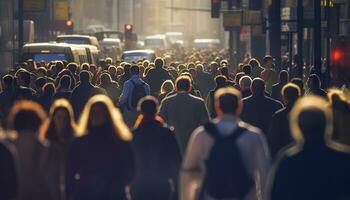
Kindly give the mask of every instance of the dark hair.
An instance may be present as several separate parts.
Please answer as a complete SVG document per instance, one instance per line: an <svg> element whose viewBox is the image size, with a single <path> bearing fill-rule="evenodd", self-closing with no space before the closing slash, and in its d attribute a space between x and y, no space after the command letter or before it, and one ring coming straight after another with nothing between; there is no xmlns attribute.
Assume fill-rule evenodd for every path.
<svg viewBox="0 0 350 200"><path fill-rule="evenodd" d="M191 80L189 76L187 76L181 75L181 76L177 78L175 83L177 91L184 91L189 92L192 86Z"/></svg>
<svg viewBox="0 0 350 200"><path fill-rule="evenodd" d="M65 89L69 89L71 86L71 80L70 76L66 75L64 75L60 78L59 83L59 88L61 88L61 87Z"/></svg>
<svg viewBox="0 0 350 200"><path fill-rule="evenodd" d="M31 77L29 72L25 70L21 70L23 71L20 71L19 75L19 79L22 80L25 85L25 86L29 86L30 84Z"/></svg>
<svg viewBox="0 0 350 200"><path fill-rule="evenodd" d="M233 88L221 88L215 92L215 104L219 105L221 111L225 114L234 114L237 112L238 104L238 103L241 99L241 94L237 89Z"/></svg>
<svg viewBox="0 0 350 200"><path fill-rule="evenodd" d="M102 73L100 76L101 84L104 85L110 83L112 79L111 78L110 74L106 73Z"/></svg>
<svg viewBox="0 0 350 200"><path fill-rule="evenodd" d="M157 112L159 103L158 104L158 100L155 97L151 96L147 96L142 98L141 98L139 102L138 103L138 109L137 109L140 113L141 111L143 115L151 117L155 116Z"/></svg>
<svg viewBox="0 0 350 200"><path fill-rule="evenodd" d="M308 79L307 84L308 82L308 87L313 88L320 88L321 84L320 78L315 74L311 74Z"/></svg>
<svg viewBox="0 0 350 200"><path fill-rule="evenodd" d="M293 83L297 85L300 89L302 91L304 88L304 84L302 80L303 79L297 78L293 78L291 81L291 83Z"/></svg>
<svg viewBox="0 0 350 200"><path fill-rule="evenodd" d="M46 117L46 114L42 107L37 103L32 101L22 100L24 101L18 101L11 109L9 116L9 127L13 129L13 130L20 131L26 130L35 132L38 131L39 127Z"/></svg>
<svg viewBox="0 0 350 200"><path fill-rule="evenodd" d="M287 103L292 102L294 102L300 97L301 93L300 87L293 83L288 83L282 88L281 93L284 99Z"/></svg>
<svg viewBox="0 0 350 200"><path fill-rule="evenodd" d="M8 74L6 75L2 78L3 86L6 88L12 88L13 83L14 79L14 77Z"/></svg>
<svg viewBox="0 0 350 200"><path fill-rule="evenodd" d="M228 75L229 71L228 67L224 66L226 67L220 67L219 69L222 75Z"/></svg>
<svg viewBox="0 0 350 200"><path fill-rule="evenodd" d="M221 87L222 86L226 86L227 82L227 78L226 77L222 75L219 75L215 77L215 82L217 86Z"/></svg>
<svg viewBox="0 0 350 200"><path fill-rule="evenodd" d="M156 58L154 62L155 66L155 68L162 68L164 65L164 59L159 57L157 58Z"/></svg>
<svg viewBox="0 0 350 200"><path fill-rule="evenodd" d="M39 89L43 88L44 84L45 85L47 81L44 77L40 77L35 80L35 84L36 88L40 88Z"/></svg>
<svg viewBox="0 0 350 200"><path fill-rule="evenodd" d="M77 73L78 65L75 63L70 63L67 65L67 69L73 73L71 74L76 74Z"/></svg>
<svg viewBox="0 0 350 200"><path fill-rule="evenodd" d="M132 75L139 75L140 71L139 67L137 66L139 65L132 65L130 69L131 76Z"/></svg>
<svg viewBox="0 0 350 200"><path fill-rule="evenodd" d="M280 82L285 83L287 83L289 80L289 74L286 70L282 70L279 75Z"/></svg>
<svg viewBox="0 0 350 200"><path fill-rule="evenodd" d="M62 61L57 61L55 65L55 67L57 71L57 73L63 70L65 65L64 64Z"/></svg>
<svg viewBox="0 0 350 200"><path fill-rule="evenodd" d="M260 63L257 59L254 58L250 59L250 60L248 64L253 68L260 67L261 64Z"/></svg>
<svg viewBox="0 0 350 200"><path fill-rule="evenodd" d="M84 83L89 82L90 82L90 73L88 71L84 70L82 71L81 71L79 75L80 81L81 82L86 82Z"/></svg>
<svg viewBox="0 0 350 200"><path fill-rule="evenodd" d="M55 85L52 83L47 83L43 86L42 90L43 94L50 95L48 96L53 96L56 90Z"/></svg>
<svg viewBox="0 0 350 200"><path fill-rule="evenodd" d="M243 72L238 72L235 76L235 83L238 84L239 84L239 80L245 75Z"/></svg>
<svg viewBox="0 0 350 200"><path fill-rule="evenodd" d="M264 94L265 90L265 81L263 79L259 78L254 78L251 86L251 90L253 94Z"/></svg>
<svg viewBox="0 0 350 200"><path fill-rule="evenodd" d="M266 55L263 59L264 64L265 63L269 61L274 61L274 58L270 55Z"/></svg>
<svg viewBox="0 0 350 200"><path fill-rule="evenodd" d="M322 110L314 108L310 108L304 110L300 112L298 119L298 123L301 131L302 132L305 139L305 141L323 141L325 131L326 127L326 116L324 112Z"/></svg>
<svg viewBox="0 0 350 200"><path fill-rule="evenodd" d="M250 76L252 71L252 69L251 65L247 64L242 67L242 72L243 70L244 74Z"/></svg>
<svg viewBox="0 0 350 200"><path fill-rule="evenodd" d="M90 67L88 63L84 63L82 64L81 65L81 69L85 71L89 71Z"/></svg>

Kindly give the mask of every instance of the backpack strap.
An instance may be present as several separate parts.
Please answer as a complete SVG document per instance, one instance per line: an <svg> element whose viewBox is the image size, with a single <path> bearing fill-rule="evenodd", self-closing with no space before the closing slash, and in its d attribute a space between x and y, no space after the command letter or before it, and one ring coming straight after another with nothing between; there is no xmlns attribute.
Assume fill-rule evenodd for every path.
<svg viewBox="0 0 350 200"><path fill-rule="evenodd" d="M215 124L211 122L207 122L204 126L205 129L208 134L216 140L224 138L220 135L220 134ZM238 139L247 129L246 128L241 126L238 124L237 123L237 128L233 130L232 134L230 136L234 141Z"/></svg>
<svg viewBox="0 0 350 200"><path fill-rule="evenodd" d="M247 132L247 128L243 127L238 124L237 123L237 127L234 131L233 129L233 133L230 135L234 138L232 138L234 141L238 139L246 130Z"/></svg>

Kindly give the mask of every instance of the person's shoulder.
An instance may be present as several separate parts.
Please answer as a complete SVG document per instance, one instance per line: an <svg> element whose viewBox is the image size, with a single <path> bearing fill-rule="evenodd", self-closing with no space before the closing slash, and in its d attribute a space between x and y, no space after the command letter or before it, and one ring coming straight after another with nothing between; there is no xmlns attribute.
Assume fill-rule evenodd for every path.
<svg viewBox="0 0 350 200"><path fill-rule="evenodd" d="M260 131L262 130L258 128L245 122L241 121L238 124L241 128L245 129L244 134L247 134L253 137L259 137L264 134Z"/></svg>
<svg viewBox="0 0 350 200"><path fill-rule="evenodd" d="M205 101L201 98L191 94L188 94L189 97L195 101L199 102L203 102Z"/></svg>

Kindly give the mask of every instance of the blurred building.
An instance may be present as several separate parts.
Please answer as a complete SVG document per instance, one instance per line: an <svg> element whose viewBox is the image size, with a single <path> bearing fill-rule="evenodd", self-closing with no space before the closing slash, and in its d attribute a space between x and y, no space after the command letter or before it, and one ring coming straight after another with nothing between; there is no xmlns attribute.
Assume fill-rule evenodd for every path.
<svg viewBox="0 0 350 200"><path fill-rule="evenodd" d="M12 0L1 0L0 3L0 61L1 65L0 72L4 71L13 64L14 46L15 42L14 29L14 14L15 2Z"/></svg>

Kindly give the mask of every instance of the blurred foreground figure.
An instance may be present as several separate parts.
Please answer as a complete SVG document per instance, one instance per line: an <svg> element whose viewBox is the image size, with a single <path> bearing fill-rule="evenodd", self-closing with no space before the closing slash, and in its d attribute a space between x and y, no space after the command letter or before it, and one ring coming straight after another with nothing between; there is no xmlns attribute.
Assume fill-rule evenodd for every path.
<svg viewBox="0 0 350 200"><path fill-rule="evenodd" d="M10 144L9 145L6 141L0 140L0 194L0 199L5 200L10 200L17 196L18 188L18 182L16 160L14 147Z"/></svg>
<svg viewBox="0 0 350 200"><path fill-rule="evenodd" d="M266 179L270 165L268 147L264 136L258 129L241 122L240 123L239 117L242 106L241 95L238 90L231 88L221 88L215 94L215 106L218 117L212 121L196 129L193 133L186 152L182 166L180 183L181 197L182 200L195 200L198 196L202 199L214 200L215 199L244 199L248 200L263 199ZM197 194L200 188L202 185L201 194Z"/></svg>
<svg viewBox="0 0 350 200"><path fill-rule="evenodd" d="M173 131L167 127L167 125L163 123L161 118L155 114L158 112L158 102L154 97L148 96L141 99L138 105L138 110L141 114L137 122L137 127L133 132L134 136L133 143L132 141L135 154L136 164L136 174L132 186L132 196L134 200L146 199L159 200L164 200L177 199L177 190L178 174L181 162L181 156L176 137Z"/></svg>
<svg viewBox="0 0 350 200"><path fill-rule="evenodd" d="M298 143L281 154L272 174L271 190L270 197L271 200L296 200L308 200L312 199L325 200L338 200L350 198L350 175L349 171L350 167L350 154L335 150L336 146L330 141L332 130L332 115L331 111L327 105L327 102L320 97L312 96L306 97L299 100L291 112L290 124L293 138Z"/></svg>
<svg viewBox="0 0 350 200"><path fill-rule="evenodd" d="M133 177L134 173L134 158L130 143L132 136L129 130L123 121L122 117L118 109L115 108L112 101L106 96L102 95L98 95L91 98L87 103L81 115L78 132L84 135L74 140L69 150L67 162L67 171L66 175L68 199L79 200L122 200L127 198L126 189Z"/></svg>

